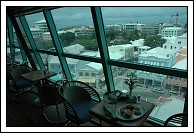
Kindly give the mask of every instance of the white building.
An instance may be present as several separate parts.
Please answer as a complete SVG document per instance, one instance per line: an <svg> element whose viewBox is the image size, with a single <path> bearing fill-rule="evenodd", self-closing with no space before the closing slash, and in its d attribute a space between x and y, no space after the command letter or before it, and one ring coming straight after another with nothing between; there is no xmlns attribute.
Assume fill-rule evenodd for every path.
<svg viewBox="0 0 194 133"><path fill-rule="evenodd" d="M43 35L43 40L47 41L52 40L50 33L51 32L44 32ZM58 35L63 34L68 32L75 33L74 30L68 30L66 31L57 31Z"/></svg>
<svg viewBox="0 0 194 133"><path fill-rule="evenodd" d="M94 31L94 27L90 26L88 27L82 26L78 28L73 28L75 35L76 36L81 36L88 35L92 35L92 34Z"/></svg>
<svg viewBox="0 0 194 133"><path fill-rule="evenodd" d="M34 23L34 28L40 29L44 32L48 32L49 30L45 19L38 21Z"/></svg>
<svg viewBox="0 0 194 133"><path fill-rule="evenodd" d="M84 50L84 46L83 46L80 44L73 44L75 45L71 45L63 48L63 51L66 53L79 54L83 52Z"/></svg>
<svg viewBox="0 0 194 133"><path fill-rule="evenodd" d="M142 63L150 65L153 65L167 67L172 67L174 64L176 60L176 55L174 51L172 50L166 49L159 47L155 47L157 48L154 48L150 50L149 50L145 53L140 54L138 58L138 63Z"/></svg>
<svg viewBox="0 0 194 133"><path fill-rule="evenodd" d="M116 24L112 25L107 25L105 26L105 30L114 29L116 31L121 31L122 29L122 25L120 24Z"/></svg>
<svg viewBox="0 0 194 133"><path fill-rule="evenodd" d="M144 53L145 51L145 53L152 48L148 46L141 46L139 47L138 48L138 52L140 53Z"/></svg>
<svg viewBox="0 0 194 133"><path fill-rule="evenodd" d="M117 52L123 55L123 59L124 61L129 59L133 57L134 47L133 45L129 44L124 44L120 45L113 45L108 47L109 53L116 53Z"/></svg>
<svg viewBox="0 0 194 133"><path fill-rule="evenodd" d="M103 73L102 64L93 62L91 62L78 68L76 72L76 75L78 75L78 79L77 80L87 83L92 86L95 87L99 88L99 80L103 77Z"/></svg>
<svg viewBox="0 0 194 133"><path fill-rule="evenodd" d="M156 47L143 53L138 56L138 63L141 63L154 66L171 67L175 64L176 59L176 55L174 51L165 49L160 47ZM149 72L137 71L137 76L140 80L138 81L142 84L147 85L157 86L163 88L164 88L165 84L164 83L165 79L165 75L151 73Z"/></svg>
<svg viewBox="0 0 194 133"><path fill-rule="evenodd" d="M168 28L164 28L162 31L162 36L164 37L168 37L177 36L175 37L183 35L183 31L184 32L182 28L176 27L166 27Z"/></svg>
<svg viewBox="0 0 194 133"><path fill-rule="evenodd" d="M171 67L173 68L185 70L187 70L187 58L184 59L179 61L175 64Z"/></svg>
<svg viewBox="0 0 194 133"><path fill-rule="evenodd" d="M123 30L132 31L137 30L142 31L142 29L145 24L134 23L131 23L127 24L123 24L123 28L122 26Z"/></svg>
<svg viewBox="0 0 194 133"><path fill-rule="evenodd" d="M43 35L43 40L48 41L52 40L50 33L51 32L44 32Z"/></svg>
<svg viewBox="0 0 194 133"><path fill-rule="evenodd" d="M33 38L42 38L43 34L43 31L41 29L35 28L30 28L30 30L32 34Z"/></svg>
<svg viewBox="0 0 194 133"><path fill-rule="evenodd" d="M163 44L163 48L172 50L176 52L182 48L185 47L187 47L187 34L183 34L183 35L176 37L175 36L169 37L163 37L167 40L166 43Z"/></svg>
<svg viewBox="0 0 194 133"><path fill-rule="evenodd" d="M138 51L138 47L144 46L144 41L145 43L144 39L137 39L139 40L130 41L130 42L134 47L134 51Z"/></svg>

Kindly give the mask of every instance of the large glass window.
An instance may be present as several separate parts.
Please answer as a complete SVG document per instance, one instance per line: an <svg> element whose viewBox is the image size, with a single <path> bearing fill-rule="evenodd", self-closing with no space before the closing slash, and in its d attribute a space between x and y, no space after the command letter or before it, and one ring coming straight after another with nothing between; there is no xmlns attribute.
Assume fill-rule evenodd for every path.
<svg viewBox="0 0 194 133"><path fill-rule="evenodd" d="M32 14L31 15L27 15L25 16L27 21L32 35L34 39L37 46L37 48L47 50L53 50L51 51L55 50L52 40L47 24L42 12L38 13Z"/></svg>
<svg viewBox="0 0 194 133"><path fill-rule="evenodd" d="M16 20L18 24L23 36L26 43L29 49L30 47L31 49L31 46L28 39L26 34L21 23L19 18L17 16ZM14 39L18 38L17 37L15 30L14 31ZM15 43L16 46L19 44Z"/></svg>
<svg viewBox="0 0 194 133"><path fill-rule="evenodd" d="M51 55L42 53L40 53L42 59L45 66L45 69L49 69L47 70L52 71L56 73L57 73L57 75L50 78L51 80L56 81L60 79L66 78L65 77L65 75L63 71L62 70L62 69L58 56Z"/></svg>
<svg viewBox="0 0 194 133"><path fill-rule="evenodd" d="M171 68L178 63L182 61L182 56L187 59L187 52L182 51L187 50L187 33L180 32L183 34L167 37L161 33L164 31L166 32L181 31L185 31L185 24L187 24L187 7L101 7L102 11L103 19L105 30L106 37L109 53L111 59L121 60L127 62L132 62L139 63L143 62L144 64L155 65L153 62L159 63L159 66L165 67L169 67ZM175 10L180 14L178 28L177 23L169 22L173 15ZM184 36L183 43L184 48L183 50L178 42L180 41L182 36ZM168 13L164 12L160 12L160 10L168 11ZM187 64L187 60L185 60L183 64ZM184 53L183 55L179 53ZM186 68L186 66L183 67Z"/></svg>
<svg viewBox="0 0 194 133"><path fill-rule="evenodd" d="M65 78L65 72L63 70L58 57L66 59L69 70L73 80L77 80L87 83L96 89L100 96L103 97L103 94L107 91L106 82L102 65L103 62L105 66L112 64L111 67L114 85L111 90L119 90L125 93L129 93L129 88L125 81L127 74L132 72L136 74L137 78L137 87L133 88L132 95L136 96L140 95L142 100L154 103L156 107L155 107L150 116L164 121L171 115L176 113L183 112L185 101L185 97L187 89L187 79L157 73L147 72L148 71L152 71L147 65L158 67L157 69L161 70L160 67L174 69L179 69L187 71L187 33L183 33L182 31L186 31L185 26L187 23L187 7L102 7L102 14L105 30L105 34L109 56L111 60L103 58L105 60L99 60L91 58L93 62L89 61L87 57L78 56L80 55L96 57L100 57L96 35L92 17L90 7L64 7L51 10L52 15L61 44L64 53L69 53L67 54L56 53L43 13L37 13L25 16L36 45L38 49L49 50L50 52L39 50L37 52L41 51L48 54L40 53L43 62L48 69L57 73L58 74L50 79L55 81L62 78ZM180 13L179 22L173 22L169 20L174 13L175 9ZM125 69L117 62L114 60L128 62ZM133 69L129 69L133 63L138 66L138 70ZM30 47L28 40L22 29L22 33L30 49ZM36 59L33 53L32 53L35 64L39 67ZM159 13L159 10L169 11L168 15L163 12ZM174 30L181 34L171 34L170 37L168 33L173 33ZM22 56L18 54L18 61ZM142 68L145 63L145 69L141 68L140 64ZM17 20L20 26L21 28L21 23ZM75 55L68 55L70 54L77 54ZM141 71L142 69L146 71Z"/></svg>
<svg viewBox="0 0 194 133"><path fill-rule="evenodd" d="M81 81L87 83L96 89L100 96L102 97L103 95L107 90L107 89L103 72L102 64L88 61L80 60L77 59L67 58L67 61L69 68L71 74L73 79L76 80Z"/></svg>
<svg viewBox="0 0 194 133"><path fill-rule="evenodd" d="M97 41L94 27L92 19L91 12L89 7L65 7L63 8L59 8L51 11L57 30L63 49L64 53L70 53L79 55L83 55L96 57L98 55L99 58L98 49L98 45Z"/></svg>

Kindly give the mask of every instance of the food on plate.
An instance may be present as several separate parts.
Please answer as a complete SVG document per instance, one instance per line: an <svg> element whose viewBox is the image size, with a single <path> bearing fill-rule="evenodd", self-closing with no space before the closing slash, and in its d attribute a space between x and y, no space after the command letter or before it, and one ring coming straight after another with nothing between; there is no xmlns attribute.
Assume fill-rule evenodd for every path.
<svg viewBox="0 0 194 133"><path fill-rule="evenodd" d="M120 109L120 115L125 118L129 118L134 115L141 115L141 111L139 107L138 106L128 105L126 106L125 106L121 108Z"/></svg>
<svg viewBox="0 0 194 133"><path fill-rule="evenodd" d="M141 115L141 111L139 110L134 110L134 114L137 115Z"/></svg>

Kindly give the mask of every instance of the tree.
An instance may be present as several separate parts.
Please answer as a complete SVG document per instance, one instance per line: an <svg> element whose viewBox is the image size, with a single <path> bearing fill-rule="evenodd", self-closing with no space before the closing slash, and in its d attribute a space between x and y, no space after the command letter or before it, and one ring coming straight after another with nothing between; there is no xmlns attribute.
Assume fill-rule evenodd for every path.
<svg viewBox="0 0 194 133"><path fill-rule="evenodd" d="M163 36L157 35L152 35L145 38L145 40L144 45L147 46L151 47L152 48L158 47L162 47L162 43L163 45L166 41L167 40L161 37Z"/></svg>
<svg viewBox="0 0 194 133"><path fill-rule="evenodd" d="M129 32L125 30L125 31L122 32L122 36L126 41L130 41L130 33Z"/></svg>
<svg viewBox="0 0 194 133"><path fill-rule="evenodd" d="M91 39L90 37L86 37L86 36L82 38L80 37L75 39L71 44L80 44L84 46L86 50L92 50L97 51L98 50L98 46L97 41L96 39Z"/></svg>
<svg viewBox="0 0 194 133"><path fill-rule="evenodd" d="M106 38L110 38L110 40L114 40L117 33L113 28L111 28L107 31L106 31L105 35L106 33Z"/></svg>
<svg viewBox="0 0 194 133"><path fill-rule="evenodd" d="M66 32L68 33L64 33L59 36L60 40L61 38L61 42L64 46L66 42L67 46L71 44L70 43L74 41L75 37L75 34L70 32Z"/></svg>

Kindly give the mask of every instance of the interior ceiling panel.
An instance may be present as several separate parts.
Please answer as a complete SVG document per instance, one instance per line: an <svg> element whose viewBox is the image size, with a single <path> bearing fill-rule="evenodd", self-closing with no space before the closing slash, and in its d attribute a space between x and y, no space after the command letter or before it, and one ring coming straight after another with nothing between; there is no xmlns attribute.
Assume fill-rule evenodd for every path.
<svg viewBox="0 0 194 133"><path fill-rule="evenodd" d="M15 16L22 15L24 15L38 12L43 11L45 9L51 9L60 8L58 7L50 7L36 6L31 7L29 6L7 6L7 13L9 13Z"/></svg>

